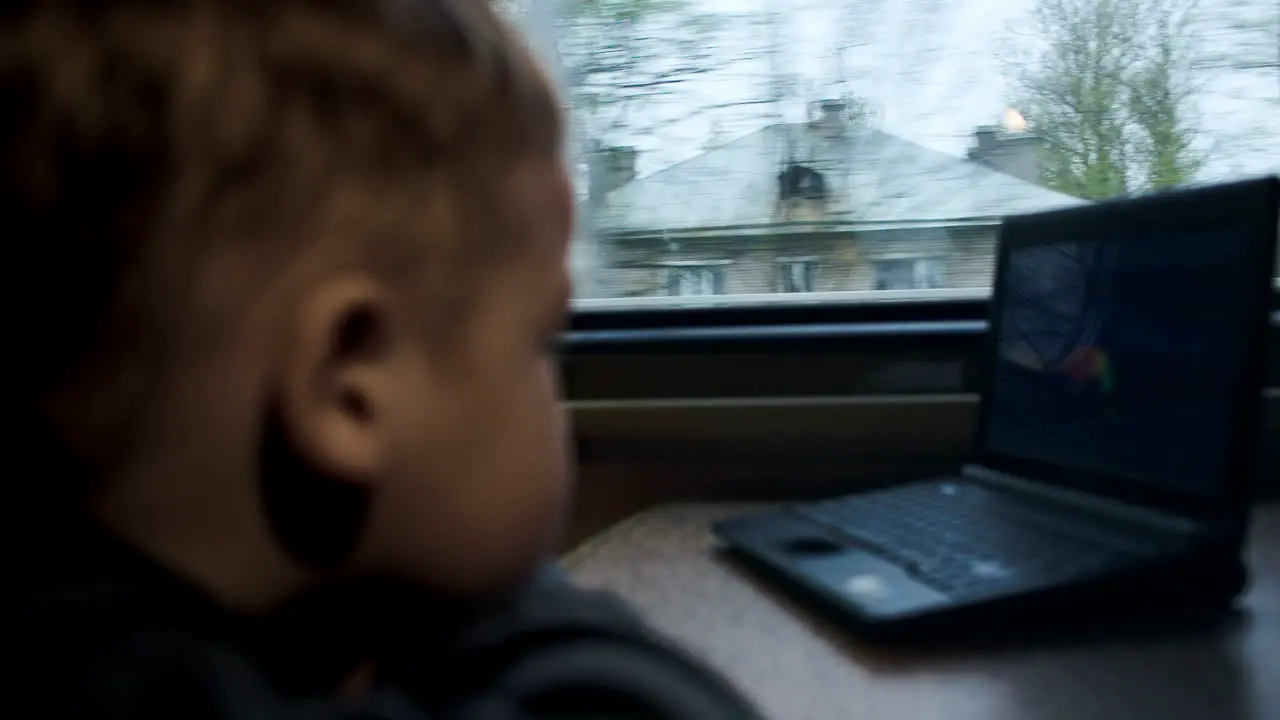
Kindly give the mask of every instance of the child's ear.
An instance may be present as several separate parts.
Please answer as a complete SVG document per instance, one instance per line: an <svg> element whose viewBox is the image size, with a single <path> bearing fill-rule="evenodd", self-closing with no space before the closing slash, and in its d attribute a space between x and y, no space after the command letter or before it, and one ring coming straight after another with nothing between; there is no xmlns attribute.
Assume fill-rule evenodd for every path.
<svg viewBox="0 0 1280 720"><path fill-rule="evenodd" d="M326 474L353 483L369 482L384 472L388 458L390 409L397 381L397 343L403 341L391 298L378 283L362 277L337 278L313 289L300 302L291 328L292 341L283 351L277 394L281 421L307 461Z"/></svg>
<svg viewBox="0 0 1280 720"><path fill-rule="evenodd" d="M275 388L264 419L260 460L261 491L268 520L282 546L300 561L313 566L339 565L354 553L363 534L371 486L388 471L391 429L389 408L396 383L396 343L402 341L390 298L378 284L362 278L340 278L318 287L302 299L288 331L291 335L280 360Z"/></svg>

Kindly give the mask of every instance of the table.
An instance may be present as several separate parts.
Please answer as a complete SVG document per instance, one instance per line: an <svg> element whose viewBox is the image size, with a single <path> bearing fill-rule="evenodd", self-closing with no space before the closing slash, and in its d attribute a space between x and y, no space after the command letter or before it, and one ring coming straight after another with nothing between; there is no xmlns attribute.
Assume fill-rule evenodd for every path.
<svg viewBox="0 0 1280 720"><path fill-rule="evenodd" d="M608 588L624 596L659 629L676 638L725 673L774 720L930 719L973 720L1165 720L1175 718L1280 720L1280 503L1256 509L1248 553L1254 578L1237 614L1212 624L1147 634L1114 633L980 649L906 652L863 644L759 582L713 551L710 522L767 505L684 503L657 507L624 521L578 547L564 558L564 566L580 585Z"/></svg>

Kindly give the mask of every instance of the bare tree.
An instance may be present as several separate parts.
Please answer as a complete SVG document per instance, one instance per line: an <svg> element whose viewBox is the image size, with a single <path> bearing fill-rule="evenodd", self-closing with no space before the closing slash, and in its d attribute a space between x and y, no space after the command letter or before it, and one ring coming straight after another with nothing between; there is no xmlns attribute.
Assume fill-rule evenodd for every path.
<svg viewBox="0 0 1280 720"><path fill-rule="evenodd" d="M1197 137L1193 111L1198 88L1193 79L1193 56L1189 41L1188 25L1191 19L1192 4L1184 2L1182 8L1170 0L1153 1L1146 17L1146 62L1133 70L1127 81L1129 114L1136 129L1135 151L1140 162L1145 188L1161 188L1179 185L1195 178L1204 165L1205 158L1194 145Z"/></svg>
<svg viewBox="0 0 1280 720"><path fill-rule="evenodd" d="M727 62L719 42L722 29L713 17L698 12L683 0L581 0L563 3L557 31L561 57L565 65L572 108L580 117L586 139L597 145L608 145L648 130L642 108L650 101L675 95L686 82Z"/></svg>
<svg viewBox="0 0 1280 720"><path fill-rule="evenodd" d="M1037 0L1031 19L1031 48L1025 47L1011 69L1021 108L1032 129L1045 140L1041 177L1048 186L1079 197L1102 198L1193 182L1203 162L1196 148L1195 87L1191 72L1193 50L1188 28L1195 0Z"/></svg>

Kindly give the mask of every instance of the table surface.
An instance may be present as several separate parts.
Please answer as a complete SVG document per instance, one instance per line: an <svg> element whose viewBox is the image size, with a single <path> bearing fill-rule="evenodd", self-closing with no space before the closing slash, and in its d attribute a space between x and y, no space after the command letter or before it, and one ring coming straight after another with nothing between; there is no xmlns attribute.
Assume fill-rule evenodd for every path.
<svg viewBox="0 0 1280 720"><path fill-rule="evenodd" d="M854 718L1024 720L1133 720L1183 718L1280 720L1280 504L1268 504L1255 511L1248 555L1254 579L1238 614L1212 625L1142 634L1117 632L1010 644L978 650L893 651L864 644L752 578L715 553L709 523L762 505L693 503L662 506L639 514L585 543L564 559L565 568L583 585L608 588L624 596L659 629L676 638L725 673L773 720L845 720Z"/></svg>

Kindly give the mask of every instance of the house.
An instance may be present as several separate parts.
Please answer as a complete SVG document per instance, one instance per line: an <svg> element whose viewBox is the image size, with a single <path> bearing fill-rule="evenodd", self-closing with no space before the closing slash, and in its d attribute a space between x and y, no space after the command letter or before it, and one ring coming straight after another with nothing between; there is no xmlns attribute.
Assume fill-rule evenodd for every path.
<svg viewBox="0 0 1280 720"><path fill-rule="evenodd" d="M648 176L635 179L636 150L629 148L604 149L592 158L588 211L597 266L592 279L597 297L622 297L988 286L993 272L996 227L1003 216L1086 202L1037 185L1037 138L1029 133L979 127L967 159L944 154L881 131L849 125L843 103L827 101L813 122L775 124Z"/></svg>

